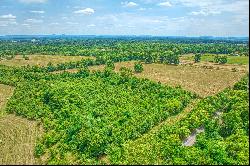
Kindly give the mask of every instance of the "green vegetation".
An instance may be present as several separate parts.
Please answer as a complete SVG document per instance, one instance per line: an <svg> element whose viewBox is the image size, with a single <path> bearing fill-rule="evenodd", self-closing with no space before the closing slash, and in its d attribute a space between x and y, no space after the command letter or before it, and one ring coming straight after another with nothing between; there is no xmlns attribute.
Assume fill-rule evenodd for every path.
<svg viewBox="0 0 250 166"><path fill-rule="evenodd" d="M3 104L7 113L34 121L31 126L32 141L24 141L21 135L17 142L19 146L30 142L29 150L23 158L22 163L36 163L35 160L40 161L44 164L197 164L229 165L242 164L249 164L249 95L249 76L240 79L245 72L207 69L196 67L192 65L180 65L179 55L190 53L195 54L195 62L203 61L208 57L214 61L214 56L206 55L204 53L214 54L247 55L248 51L246 44L238 45L236 41L227 42L215 41L211 43L207 41L160 39L151 40L143 39L107 39L103 38L85 39L46 40L42 39L37 43L22 41L17 42L5 41L0 42L0 55L1 61L0 70L0 84L12 86L15 90L12 96L3 95ZM78 55L83 57L75 61L44 61L43 65L29 64L38 54L49 55L51 59L57 55L72 56ZM38 134L35 129L35 124L40 124L44 129L43 135L34 142ZM4 150L0 155L6 154L3 161L10 161L7 143L4 143ZM235 56L229 56L215 59L219 63L230 62L230 58ZM196 134L195 143L187 146L184 141ZM14 138L19 136L18 133L28 133L29 120L27 124L22 127L26 132L15 132ZM103 67L103 71L90 72L90 66ZM0 126L9 126L9 121L0 120ZM10 131L2 127L0 134L4 135L3 131ZM5 61L14 62L14 65L7 65ZM78 72L73 73L67 72L70 68ZM197 129L204 129L204 132L196 133ZM61 71L54 75L53 71ZM12 141L5 137L5 141ZM30 159L34 160L32 162L26 161ZM84 56L89 57L83 60ZM187 89L191 92L181 89ZM24 65L20 63L24 61ZM229 88L236 82L234 86Z"/></svg>
<svg viewBox="0 0 250 166"><path fill-rule="evenodd" d="M244 65L249 64L249 57L247 56L235 56L227 55L227 64L235 64ZM203 54L201 57L201 61L206 62L213 62L215 63L214 59L215 60L214 56L215 57L217 55L213 54ZM189 54L188 56L184 55L183 54L182 59L187 60L193 60L194 58L194 56L192 55L190 56ZM222 54L219 56L223 56Z"/></svg>
<svg viewBox="0 0 250 166"><path fill-rule="evenodd" d="M110 60L109 59L106 63L106 67L111 69L114 70L115 68L115 67L114 63Z"/></svg>
<svg viewBox="0 0 250 166"><path fill-rule="evenodd" d="M141 73L143 70L143 66L141 62L136 62L134 65L134 71L137 73Z"/></svg>
<svg viewBox="0 0 250 166"><path fill-rule="evenodd" d="M209 43L205 42L197 44L196 40L186 41L178 40L174 41L166 39L161 41L160 39L149 41L151 40L137 40L105 39L98 39L78 39L56 40L49 41L45 39L38 42L40 43L34 43L25 41L14 43L10 41L5 41L0 43L0 58L2 59L11 56L12 58L17 55L34 55L32 54L51 55L80 56L96 57L96 64L105 64L107 60L111 60L114 62L128 61L135 60L141 60L147 63L153 63L157 62L171 64L179 64L179 55L194 53L227 54L231 54L248 55L249 49L246 44L239 45L233 42L229 43L222 43L215 41L213 43Z"/></svg>
<svg viewBox="0 0 250 166"><path fill-rule="evenodd" d="M223 64L227 63L227 56L225 55L220 56L222 55L216 55L214 58L214 62L216 63Z"/></svg>
<svg viewBox="0 0 250 166"><path fill-rule="evenodd" d="M43 123L46 133L36 146L36 157L46 153L50 154L49 164L61 164L70 163L67 159L67 154L75 154L77 162L85 162L89 159L94 161L97 157L106 153L109 148L118 146L122 143L129 139L135 139L161 121L174 114L180 113L194 96L190 93L182 90L168 87L146 80L141 80L133 77L124 79L124 77L116 74L107 75L104 73L99 72L87 75L84 73L66 74L57 75L29 74L23 75L16 71L18 77L29 77L28 79L18 83L17 89L12 97L12 100L8 102L7 111L15 113L31 119L39 120ZM7 74L5 82L9 81Z"/></svg>
<svg viewBox="0 0 250 166"><path fill-rule="evenodd" d="M195 63L196 63L201 61L201 54L195 54L194 59Z"/></svg>
<svg viewBox="0 0 250 166"><path fill-rule="evenodd" d="M25 60L29 60L29 57L26 55L22 55L22 58Z"/></svg>
<svg viewBox="0 0 250 166"><path fill-rule="evenodd" d="M128 141L118 148L115 148L109 151L108 156L112 164L188 164L231 165L240 164L249 165L249 107L249 95L248 97L249 87L247 80L250 78L247 76L238 83L231 89L227 89L215 96L209 97L202 100L195 106L196 107L182 119L178 121L173 125L164 125L156 132L152 133L148 133L140 139ZM183 146L183 140L189 136L194 130L201 127L203 125L205 132L200 134L199 133L195 145L188 147ZM221 112L221 116L217 116L215 115Z"/></svg>

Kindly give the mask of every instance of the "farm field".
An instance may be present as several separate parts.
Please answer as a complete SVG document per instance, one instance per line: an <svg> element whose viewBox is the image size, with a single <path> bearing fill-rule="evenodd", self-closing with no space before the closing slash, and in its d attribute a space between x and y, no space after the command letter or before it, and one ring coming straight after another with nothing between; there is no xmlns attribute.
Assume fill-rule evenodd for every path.
<svg viewBox="0 0 250 166"><path fill-rule="evenodd" d="M37 127L37 123L28 120L14 115L10 115L5 112L5 108L7 101L12 96L14 89L13 87L0 84L0 150L1 148L0 155L0 164L3 165L7 163L10 164L38 164L33 154L35 143L37 136L41 135L41 130Z"/></svg>
<svg viewBox="0 0 250 166"><path fill-rule="evenodd" d="M0 65L15 66L24 66L28 65L35 66L33 65L42 66L48 66L46 65L50 62L55 65L56 64L70 62L79 61L83 59L88 59L86 58L94 59L93 57L75 56L68 56L50 55L29 55L28 58L30 59L26 60L21 56L19 54L12 59L8 60L6 59L0 60Z"/></svg>
<svg viewBox="0 0 250 166"><path fill-rule="evenodd" d="M246 55L249 48L245 45L238 45L225 41L211 44L205 40L203 45L195 44L202 41L177 39L176 42L168 39L153 40L108 39L88 39L42 40L39 45L26 40L21 44L5 41L0 44L0 55L4 60L6 55L18 53L28 55L29 61L20 56L15 59L2 61L10 64L0 64L0 149L0 164L34 164L53 165L116 164L120 165L127 164L168 164L233 165L249 164L249 95L249 76L248 63L242 64L222 64L203 61L194 63L194 59L183 59L183 54L192 54L206 50L210 54L218 53L222 54L239 52ZM53 52L65 56L45 55Z"/></svg>

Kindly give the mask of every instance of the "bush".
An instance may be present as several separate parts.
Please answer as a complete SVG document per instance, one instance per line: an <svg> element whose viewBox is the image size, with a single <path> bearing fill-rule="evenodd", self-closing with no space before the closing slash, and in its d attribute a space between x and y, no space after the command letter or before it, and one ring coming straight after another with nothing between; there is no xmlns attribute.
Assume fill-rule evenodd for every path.
<svg viewBox="0 0 250 166"><path fill-rule="evenodd" d="M144 57L144 59L145 63L149 64L153 63L154 60L152 55L148 55Z"/></svg>
<svg viewBox="0 0 250 166"><path fill-rule="evenodd" d="M22 55L22 56L25 60L29 60L29 57L26 55Z"/></svg>
<svg viewBox="0 0 250 166"><path fill-rule="evenodd" d="M124 67L121 67L119 70L122 77L128 78L132 76L132 70L128 68Z"/></svg>
<svg viewBox="0 0 250 166"><path fill-rule="evenodd" d="M167 64L179 64L179 56L177 55L171 54L173 55L168 55L167 60Z"/></svg>
<svg viewBox="0 0 250 166"><path fill-rule="evenodd" d="M86 67L82 68L79 68L78 70L78 74L84 77L88 77L90 74L90 70Z"/></svg>
<svg viewBox="0 0 250 166"><path fill-rule="evenodd" d="M109 60L106 62L106 67L111 69L114 70L115 69L115 65L114 65L113 61Z"/></svg>
<svg viewBox="0 0 250 166"><path fill-rule="evenodd" d="M202 61L201 60L201 54L199 53L200 54L195 54L194 59L195 63Z"/></svg>
<svg viewBox="0 0 250 166"><path fill-rule="evenodd" d="M8 60L12 60L15 56L13 55L9 55L11 56L6 56L7 61Z"/></svg>
<svg viewBox="0 0 250 166"><path fill-rule="evenodd" d="M225 55L221 55L223 56L216 55L214 58L215 63L223 64L227 63L227 56Z"/></svg>
<svg viewBox="0 0 250 166"><path fill-rule="evenodd" d="M138 62L134 64L134 71L137 73L141 73L143 70L143 66L141 62Z"/></svg>

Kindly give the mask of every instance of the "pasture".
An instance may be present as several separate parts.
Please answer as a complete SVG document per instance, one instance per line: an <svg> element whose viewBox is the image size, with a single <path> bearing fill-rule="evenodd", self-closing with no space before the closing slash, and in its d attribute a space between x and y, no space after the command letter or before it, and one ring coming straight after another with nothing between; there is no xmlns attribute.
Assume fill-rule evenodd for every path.
<svg viewBox="0 0 250 166"><path fill-rule="evenodd" d="M38 66L47 66L48 63L51 63L55 65L60 63L64 63L69 62L79 61L83 59L88 59L86 58L94 59L93 57L75 56L69 56L51 55L28 55L28 60L25 60L22 56L18 55L12 59L8 60L6 59L0 60L0 65L15 66L24 66L28 65L33 66L37 65Z"/></svg>

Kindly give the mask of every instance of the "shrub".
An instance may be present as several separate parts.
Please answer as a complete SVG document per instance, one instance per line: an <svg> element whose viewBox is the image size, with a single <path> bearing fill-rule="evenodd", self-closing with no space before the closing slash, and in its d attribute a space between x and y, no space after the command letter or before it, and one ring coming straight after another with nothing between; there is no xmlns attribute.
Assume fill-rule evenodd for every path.
<svg viewBox="0 0 250 166"><path fill-rule="evenodd" d="M194 59L195 63L200 62L201 58L201 54L199 53L200 54L195 54Z"/></svg>
<svg viewBox="0 0 250 166"><path fill-rule="evenodd" d="M124 67L121 67L119 70L122 77L128 78L132 76L132 70L128 68Z"/></svg>
<svg viewBox="0 0 250 166"><path fill-rule="evenodd" d="M134 71L137 73L141 73L143 70L143 66L141 62L138 62L134 64Z"/></svg>
<svg viewBox="0 0 250 166"><path fill-rule="evenodd" d="M11 56L6 56L7 61L8 60L12 60L14 57L14 55L9 55Z"/></svg>
<svg viewBox="0 0 250 166"><path fill-rule="evenodd" d="M113 61L109 60L106 62L106 67L111 69L114 70L115 69L115 65L114 65Z"/></svg>
<svg viewBox="0 0 250 166"><path fill-rule="evenodd" d="M234 72L235 72L239 71L235 68L232 68L233 73Z"/></svg>
<svg viewBox="0 0 250 166"><path fill-rule="evenodd" d="M153 59L154 60L152 55L148 55L144 57L144 59L145 63L149 64L153 63Z"/></svg>
<svg viewBox="0 0 250 166"><path fill-rule="evenodd" d="M223 56L216 55L214 58L215 63L223 64L227 63L227 56L225 55L221 55Z"/></svg>
<svg viewBox="0 0 250 166"><path fill-rule="evenodd" d="M167 60L167 64L179 64L179 56L177 55L171 54L173 55L169 54L171 55L168 55Z"/></svg>
<svg viewBox="0 0 250 166"><path fill-rule="evenodd" d="M79 68L78 70L78 74L84 77L88 77L90 74L90 70L86 67L82 68Z"/></svg>
<svg viewBox="0 0 250 166"><path fill-rule="evenodd" d="M29 60L29 57L26 55L22 55L23 59L25 60Z"/></svg>

